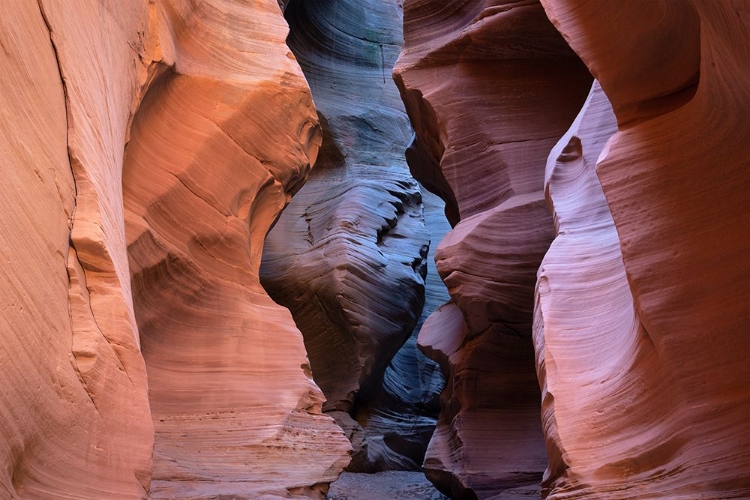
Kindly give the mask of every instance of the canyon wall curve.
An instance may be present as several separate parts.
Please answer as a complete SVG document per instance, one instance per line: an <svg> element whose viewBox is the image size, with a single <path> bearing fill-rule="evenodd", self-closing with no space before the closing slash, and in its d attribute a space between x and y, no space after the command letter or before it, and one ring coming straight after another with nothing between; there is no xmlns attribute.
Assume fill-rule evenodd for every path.
<svg viewBox="0 0 750 500"><path fill-rule="evenodd" d="M435 423L437 398L442 382L437 366L416 350L414 332L425 302L425 281L430 241L420 187L410 174L403 155L413 134L390 73L403 40L399 2L365 0L308 2L292 0L286 4L285 15L291 27L288 43L298 59L311 88L323 130L323 145L311 177L285 210L268 237L261 270L262 283L277 302L289 308L305 339L315 381L320 385L327 399L324 408L346 431L355 449L349 470L373 472L379 470L418 470Z"/></svg>

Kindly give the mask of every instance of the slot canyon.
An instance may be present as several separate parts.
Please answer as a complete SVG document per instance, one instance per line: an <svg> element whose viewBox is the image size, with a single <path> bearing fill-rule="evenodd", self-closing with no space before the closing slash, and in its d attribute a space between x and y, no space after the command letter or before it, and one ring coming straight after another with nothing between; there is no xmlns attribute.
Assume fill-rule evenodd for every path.
<svg viewBox="0 0 750 500"><path fill-rule="evenodd" d="M3 0L0 4L0 236L0 499L517 500L750 499L750 1L736 0Z"/></svg>

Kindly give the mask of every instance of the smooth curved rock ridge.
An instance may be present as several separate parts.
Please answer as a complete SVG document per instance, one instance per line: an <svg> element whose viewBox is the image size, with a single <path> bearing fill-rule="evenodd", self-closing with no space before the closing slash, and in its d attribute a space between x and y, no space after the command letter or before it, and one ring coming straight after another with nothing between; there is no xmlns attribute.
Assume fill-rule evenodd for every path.
<svg viewBox="0 0 750 500"><path fill-rule="evenodd" d="M596 82L587 101L571 128L551 152L547 170L547 195L554 212L557 236L540 267L534 339L540 378L543 386L543 419L550 463L543 485L543 493L550 498L654 498L657 483L662 483L662 493L671 497L677 493L669 489L669 483L679 483L679 469L675 462L686 441L675 433L675 427L685 425L681 396L673 391L676 384L672 373L660 364L658 355L635 310L620 252L620 241L595 171L596 161L606 142L617 130L616 120L606 96Z"/></svg>
<svg viewBox="0 0 750 500"><path fill-rule="evenodd" d="M700 74L701 54L701 19L691 2L647 1L615 6L595 1L542 0L547 15L594 75L601 83L611 102L619 125L624 126L666 113L683 105L693 97ZM613 60L623 64L612 64Z"/></svg>
<svg viewBox="0 0 750 500"><path fill-rule="evenodd" d="M418 139L418 148L440 164L437 176L428 161L414 167L416 178L433 177L434 181L424 181L428 187L441 181L449 186L457 207L445 209L463 219L496 206L514 195L541 191L543 159L572 120L584 99L591 77L550 24L537 1L508 2L484 0L443 2L439 7L423 0L407 0L404 5L404 46L393 73ZM453 200L442 192L438 193L450 204Z"/></svg>
<svg viewBox="0 0 750 500"><path fill-rule="evenodd" d="M425 460L426 474L440 489L458 498L486 498L540 483L546 462L539 416L539 394L531 335L536 271L554 235L543 192L544 164L550 149L572 121L590 87L591 77L547 19L539 2L500 2L486 1L433 3L416 0L404 4L405 43L394 73L417 137L408 155L412 172L447 200L446 213L455 227L438 246L435 262L453 301L422 329L419 342L428 354L438 357L448 381L443 397L441 416ZM438 319L450 314L452 321ZM446 342L452 347L435 347Z"/></svg>
<svg viewBox="0 0 750 500"><path fill-rule="evenodd" d="M275 219L306 178L319 150L320 134L314 107L304 77L284 42L288 30L275 1L247 5L208 1L195 8L184 2L159 5L157 53L147 55L164 68L147 89L134 120L123 174L130 266L135 307L149 379L149 393L155 428L153 498L203 498L217 494L250 499L263 495L302 495L322 497L326 483L334 480L349 461L350 446L343 432L330 417L322 415L323 395L312 380L302 339L288 311L272 302L260 285L258 274L264 239Z"/></svg>
<svg viewBox="0 0 750 500"><path fill-rule="evenodd" d="M390 73L401 43L401 12L397 1L290 1L284 13L291 27L288 43L298 60L310 85L323 128L323 145L311 178L290 203L268 237L261 271L263 284L277 302L289 308L304 336L314 378L328 399L324 407L346 429L356 448L351 470L417 469L434 423L416 404L434 398L434 382L420 379L413 367L431 365L409 344L410 353L399 358L390 376L409 378L383 388L385 371L414 328L424 303L424 279L429 238L424 223L421 189L408 172L403 155L411 136L410 126Z"/></svg>
<svg viewBox="0 0 750 500"><path fill-rule="evenodd" d="M748 470L747 417L750 412L750 374L743 361L750 353L745 326L750 312L750 298L742 284L750 274L746 257L750 250L750 234L737 228L748 227L747 192L749 185L747 128L743 118L750 106L750 96L744 89L750 78L746 51L749 11L742 2L707 2L614 4L604 9L587 2L544 2L548 14L601 83L611 101L620 128L603 149L596 169L616 230L628 287L617 301L622 309L631 300L642 329L635 329L632 319L616 327L629 345L640 347L613 351L599 364L613 362L623 355L618 382L604 382L619 393L615 404L598 408L608 428L604 431L567 421L561 396L555 396L555 420L569 471L553 471L550 498L746 498L750 493L747 475L739 471ZM622 31L621 20L637 18L639 27L622 35L620 45L641 47L615 63L601 51L600 41ZM566 367L566 356L554 359L556 370L576 370L575 366ZM681 56L663 65L661 56L679 51ZM610 456L594 465L589 460L597 453ZM555 325L545 330L546 343L555 336ZM558 383L557 393L569 391L571 383ZM618 448L604 449L617 435ZM545 361L549 389L551 360ZM634 408L625 415L622 401ZM600 442L596 432L608 433ZM608 295L617 296L611 283Z"/></svg>

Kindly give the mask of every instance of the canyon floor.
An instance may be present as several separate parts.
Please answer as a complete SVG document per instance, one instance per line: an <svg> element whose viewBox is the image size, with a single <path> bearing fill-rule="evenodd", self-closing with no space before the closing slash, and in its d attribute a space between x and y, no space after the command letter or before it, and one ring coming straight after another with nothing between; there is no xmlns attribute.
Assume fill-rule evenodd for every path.
<svg viewBox="0 0 750 500"><path fill-rule="evenodd" d="M429 482L421 472L389 471L372 474L343 472L339 479L331 484L327 500L450 500L450 497L443 495ZM540 490L538 486L512 488L488 500L527 500L540 498Z"/></svg>
<svg viewBox="0 0 750 500"><path fill-rule="evenodd" d="M357 473L343 473L338 480L332 483L328 495L327 500L379 500L388 499L411 500L448 500L448 497L440 493L425 477L422 472L392 471L371 474Z"/></svg>

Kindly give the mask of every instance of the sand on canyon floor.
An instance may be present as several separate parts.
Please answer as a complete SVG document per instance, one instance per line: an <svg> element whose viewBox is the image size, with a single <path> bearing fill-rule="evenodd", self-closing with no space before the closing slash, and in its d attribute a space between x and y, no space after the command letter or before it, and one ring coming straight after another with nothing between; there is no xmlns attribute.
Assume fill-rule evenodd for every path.
<svg viewBox="0 0 750 500"><path fill-rule="evenodd" d="M327 499L332 500L451 500L448 496L441 494L425 477L422 472L392 471L371 474L343 472L337 481L331 483ZM540 487L535 485L509 489L486 500L535 500L540 498Z"/></svg>
<svg viewBox="0 0 750 500"><path fill-rule="evenodd" d="M343 472L337 481L331 483L328 495L328 500L447 500L450 498L437 491L421 472L392 471L371 474Z"/></svg>

